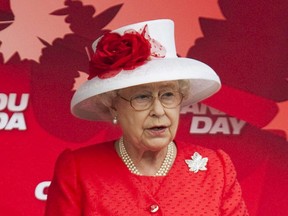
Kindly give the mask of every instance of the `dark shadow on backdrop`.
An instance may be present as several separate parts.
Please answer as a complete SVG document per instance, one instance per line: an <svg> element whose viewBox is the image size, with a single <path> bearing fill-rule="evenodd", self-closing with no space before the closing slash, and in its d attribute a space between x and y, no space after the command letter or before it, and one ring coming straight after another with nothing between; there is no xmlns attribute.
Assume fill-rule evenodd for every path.
<svg viewBox="0 0 288 216"><path fill-rule="evenodd" d="M216 20L204 18L200 18L201 27L204 37L197 40L196 45L189 50L188 57L196 58L205 62L213 67L220 76L224 84L238 89L243 90L274 101L281 101L288 100L288 60L288 18L287 14L288 8L288 0L269 0L265 1L251 0L237 1L239 0L219 0L219 5L226 20Z"/></svg>
<svg viewBox="0 0 288 216"><path fill-rule="evenodd" d="M70 110L70 103L73 93L72 91L74 83L74 79L80 75L77 71L88 72L88 59L85 47L90 48L93 41L108 31L103 28L115 17L122 5L117 5L110 8L98 15L94 17L95 9L91 6L83 6L82 2L78 1L66 1L66 7L51 13L54 15L63 15L67 16L66 20L74 34L68 34L62 39L55 39L51 45L40 39L47 47L43 49L39 64L34 61L31 77L32 82L31 99L35 115L40 125L51 134L65 141L82 142L94 136L98 133L108 128L111 123L98 123L86 121L78 119L71 115Z"/></svg>
<svg viewBox="0 0 288 216"><path fill-rule="evenodd" d="M218 0L222 12L226 19L220 20L200 18L200 24L204 37L197 39L195 46L191 47L187 56L205 62L217 71L224 85L273 101L279 102L288 100L288 60L288 18L287 14L288 8L288 1L284 0L270 0L266 1L248 0L241 1L233 0ZM193 135L195 140L211 148L222 148L232 157L237 169L239 176L244 179L254 174L264 167L266 175L254 184L261 184L261 194L257 195L259 199L256 202L258 206L252 206L257 209L257 215L283 215L287 214L287 173L288 167L287 154L288 152L287 141L268 132L252 126L248 124L240 137L226 136L216 136L208 137ZM255 112L262 109L261 107L255 107L249 112ZM242 104L238 104L238 109L241 109ZM247 194L251 194L250 190Z"/></svg>

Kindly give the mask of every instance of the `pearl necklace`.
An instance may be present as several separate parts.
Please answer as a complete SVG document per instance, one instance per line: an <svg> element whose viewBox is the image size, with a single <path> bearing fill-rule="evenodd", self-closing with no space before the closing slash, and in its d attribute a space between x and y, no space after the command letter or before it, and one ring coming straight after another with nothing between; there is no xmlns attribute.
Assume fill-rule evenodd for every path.
<svg viewBox="0 0 288 216"><path fill-rule="evenodd" d="M170 142L172 143L169 143L167 152L164 160L160 168L154 175L155 176L166 176L171 166L172 166L174 154L175 154L174 149L174 142ZM119 147L120 155L122 160L130 171L131 171L131 173L138 175L143 175L137 168L133 162L131 158L127 152L124 145L123 138L122 136L119 141Z"/></svg>

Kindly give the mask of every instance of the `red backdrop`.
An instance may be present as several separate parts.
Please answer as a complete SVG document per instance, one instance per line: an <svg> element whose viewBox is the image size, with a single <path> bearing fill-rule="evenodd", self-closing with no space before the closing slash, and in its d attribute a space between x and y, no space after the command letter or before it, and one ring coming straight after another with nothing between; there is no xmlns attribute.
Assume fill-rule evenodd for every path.
<svg viewBox="0 0 288 216"><path fill-rule="evenodd" d="M0 156L1 164L0 189L2 195L0 199L0 214L12 216L36 216L43 215L47 189L51 180L55 161L60 152L67 148L75 148L117 138L120 132L110 124L83 121L73 117L69 110L70 100L75 90L87 75L88 67L85 47L89 47L93 40L108 30L139 21L162 18L169 18L175 21L176 46L179 55L200 60L212 66L222 79L223 87L219 93L202 103L188 107L182 111L180 125L177 138L188 142L206 146L213 149L222 148L230 155L235 165L247 205L251 215L286 215L288 211L288 158L288 144L287 140L288 126L288 43L287 39L288 33L288 2L284 0L268 0L264 1L250 0L239 1L233 0L211 0L171 1L157 0L153 1L113 0L54 1L40 2L36 0L0 0Z"/></svg>

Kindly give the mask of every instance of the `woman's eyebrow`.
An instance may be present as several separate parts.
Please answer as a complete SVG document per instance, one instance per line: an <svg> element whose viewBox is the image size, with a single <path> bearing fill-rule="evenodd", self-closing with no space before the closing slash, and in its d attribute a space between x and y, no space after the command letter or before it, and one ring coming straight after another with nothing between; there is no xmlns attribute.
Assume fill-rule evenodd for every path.
<svg viewBox="0 0 288 216"><path fill-rule="evenodd" d="M159 89L164 88L166 88L177 89L177 85L173 84L163 84L165 85L161 85L159 88Z"/></svg>

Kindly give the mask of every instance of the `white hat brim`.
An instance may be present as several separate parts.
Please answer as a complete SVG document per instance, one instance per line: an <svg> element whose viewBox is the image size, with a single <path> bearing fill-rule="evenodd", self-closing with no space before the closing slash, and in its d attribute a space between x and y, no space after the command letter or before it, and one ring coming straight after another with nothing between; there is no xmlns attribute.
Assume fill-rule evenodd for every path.
<svg viewBox="0 0 288 216"><path fill-rule="evenodd" d="M114 77L103 79L96 77L87 81L82 85L79 88L74 95L71 102L71 110L72 114L82 119L98 121L111 121L112 117L108 108L95 98L97 97L94 96L107 92L120 89L143 84L166 81L181 80L190 80L190 92L189 97L181 104L184 106L198 102L210 96L219 90L221 85L220 79L211 67L199 61L188 58L163 58L155 59L149 61L145 64L133 70L123 70Z"/></svg>

